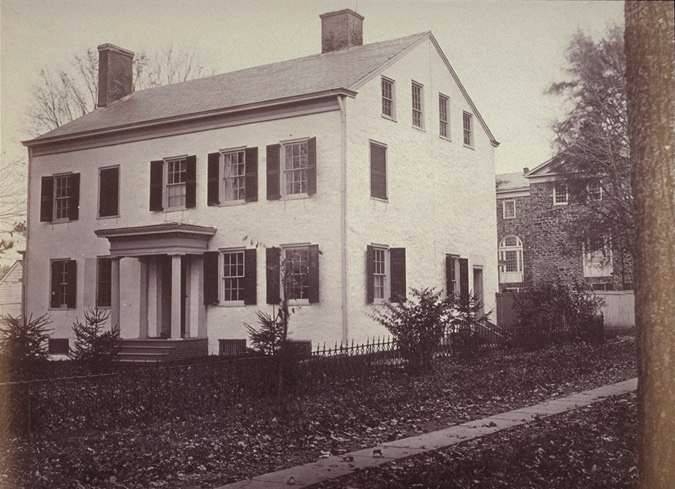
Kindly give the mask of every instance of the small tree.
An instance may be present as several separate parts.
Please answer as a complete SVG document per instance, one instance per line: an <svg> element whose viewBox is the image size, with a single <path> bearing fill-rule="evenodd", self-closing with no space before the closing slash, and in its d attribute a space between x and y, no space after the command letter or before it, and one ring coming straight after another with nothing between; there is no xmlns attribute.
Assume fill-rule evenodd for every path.
<svg viewBox="0 0 675 489"><path fill-rule="evenodd" d="M470 293L452 298L451 306L452 312L448 323L451 336L453 350L462 357L467 358L475 356L478 352L480 344L480 329L487 321L490 312L484 313L482 300Z"/></svg>
<svg viewBox="0 0 675 489"><path fill-rule="evenodd" d="M109 312L96 308L84 312L84 323L78 318L73 323L73 330L75 337L74 346L69 354L72 359L89 365L93 370L97 371L109 365L119 350L119 331L115 327L108 329L106 325L110 316Z"/></svg>
<svg viewBox="0 0 675 489"><path fill-rule="evenodd" d="M0 323L0 351L9 363L10 367L16 368L20 372L31 373L34 366L41 361L46 360L49 334L51 330L48 326L51 321L47 313L36 317L31 315L27 318L23 316L13 316L9 314L2 316Z"/></svg>
<svg viewBox="0 0 675 489"><path fill-rule="evenodd" d="M441 298L441 293L432 288L411 289L412 299L397 303L384 303L382 309L374 313L372 317L386 328L392 335L403 357L407 362L409 370L414 373L429 371L432 366L433 353L438 346L446 331L453 301Z"/></svg>
<svg viewBox="0 0 675 489"><path fill-rule="evenodd" d="M245 323L253 349L264 355L274 355L278 354L285 339L285 330L287 335L287 328L285 328L276 309L272 314L261 311L256 311L258 327Z"/></svg>

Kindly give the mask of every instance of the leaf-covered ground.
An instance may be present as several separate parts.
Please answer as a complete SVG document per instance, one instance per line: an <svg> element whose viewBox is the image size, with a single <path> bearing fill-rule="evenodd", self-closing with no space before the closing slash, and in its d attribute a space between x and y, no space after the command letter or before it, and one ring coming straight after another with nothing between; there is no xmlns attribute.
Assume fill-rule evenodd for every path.
<svg viewBox="0 0 675 489"><path fill-rule="evenodd" d="M57 429L28 441L0 439L0 488L58 489L63 488L209 488L255 475L315 460L324 452L339 453L364 447L539 402L547 398L623 380L635 376L635 345L632 337L623 337L598 346L575 344L528 353L519 352L492 354L468 363L458 363L447 359L439 361L433 374L415 378L398 371L388 372L369 382L345 382L326 386L322 393L295 399L284 412L272 404L241 405L205 416L153 423L122 429L111 426L105 431L92 431L75 434Z"/></svg>
<svg viewBox="0 0 675 489"><path fill-rule="evenodd" d="M637 413L635 392L600 402L578 410L540 420L530 424L460 444L450 448L402 460L313 486L317 489L498 489L504 488L557 489L583 488L588 489L632 489L637 487Z"/></svg>

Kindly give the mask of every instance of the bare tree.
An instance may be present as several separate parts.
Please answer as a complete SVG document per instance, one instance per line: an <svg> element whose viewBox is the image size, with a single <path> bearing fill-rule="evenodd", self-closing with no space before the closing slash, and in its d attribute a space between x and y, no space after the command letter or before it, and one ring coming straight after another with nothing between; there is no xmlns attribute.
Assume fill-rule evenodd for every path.
<svg viewBox="0 0 675 489"><path fill-rule="evenodd" d="M95 49L88 49L74 56L67 67L41 69L33 91L33 99L28 114L29 128L33 134L41 134L80 117L94 109L97 101L98 69L98 55ZM134 57L134 89L138 90L163 85L181 82L211 74L199 60L195 53L169 47L152 53L140 52Z"/></svg>
<svg viewBox="0 0 675 489"><path fill-rule="evenodd" d="M624 78L625 62L623 31L620 27L610 27L604 38L597 41L580 31L575 34L568 47L566 71L569 79L551 84L547 93L563 98L567 112L561 119L554 123L556 158L560 163L558 170L565 175L574 199L584 205L578 206L578 216L567 231L578 241L596 237L611 236L613 249L633 255L635 223L632 188L630 178L630 146L628 136L626 91ZM595 194L588 190L594 187ZM602 191L602 199L597 198Z"/></svg>
<svg viewBox="0 0 675 489"><path fill-rule="evenodd" d="M638 268L636 298L636 319L639 326L639 410L640 436L639 444L640 488L647 489L675 488L675 412L675 378L673 367L675 360L675 295L672 290L675 278L675 11L672 2L644 2L630 1L625 3L628 110L637 220L637 252Z"/></svg>
<svg viewBox="0 0 675 489"><path fill-rule="evenodd" d="M21 159L9 160L4 155L0 161L0 196L0 255L14 247L17 236L25 234L25 225L26 203L24 181L25 183L25 164Z"/></svg>

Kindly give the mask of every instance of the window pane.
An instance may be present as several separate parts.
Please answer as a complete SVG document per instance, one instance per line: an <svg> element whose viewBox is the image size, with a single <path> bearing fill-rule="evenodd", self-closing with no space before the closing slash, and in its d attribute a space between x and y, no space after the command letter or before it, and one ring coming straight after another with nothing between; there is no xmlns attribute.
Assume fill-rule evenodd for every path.
<svg viewBox="0 0 675 489"><path fill-rule="evenodd" d="M386 250L384 249L375 248L373 251L373 268L374 290L374 299L385 299L386 277Z"/></svg>
<svg viewBox="0 0 675 489"><path fill-rule="evenodd" d="M440 135L444 137L448 137L448 97L443 95L439 95L439 129Z"/></svg>
<svg viewBox="0 0 675 489"><path fill-rule="evenodd" d="M303 142L284 144L284 168L285 194L307 193L307 169L309 164L308 157L308 145L306 141Z"/></svg>
<svg viewBox="0 0 675 489"><path fill-rule="evenodd" d="M470 146L473 144L472 123L472 114L465 112L463 114L463 131L464 135L463 139L465 144Z"/></svg>
<svg viewBox="0 0 675 489"><path fill-rule="evenodd" d="M413 126L421 128L422 126L423 115L422 110L422 86L414 82L412 84L412 122Z"/></svg>
<svg viewBox="0 0 675 489"><path fill-rule="evenodd" d="M70 200L72 191L70 175L60 175L54 177L54 215L55 219L65 219L69 218L70 212Z"/></svg>
<svg viewBox="0 0 675 489"><path fill-rule="evenodd" d="M390 117L393 117L393 82L389 80L382 78L382 113Z"/></svg>
<svg viewBox="0 0 675 489"><path fill-rule="evenodd" d="M239 301L244 299L244 279L245 275L244 260L244 251L237 251L235 252L227 252L223 253L223 261L224 301Z"/></svg>
<svg viewBox="0 0 675 489"><path fill-rule="evenodd" d="M223 189L224 200L228 201L235 200L243 200L245 197L245 176L246 172L245 165L245 151L234 151L236 152L225 153L222 155L223 161Z"/></svg>
<svg viewBox="0 0 675 489"><path fill-rule="evenodd" d="M167 206L170 208L185 207L186 185L186 162L183 158L179 160L171 160L167 161Z"/></svg>

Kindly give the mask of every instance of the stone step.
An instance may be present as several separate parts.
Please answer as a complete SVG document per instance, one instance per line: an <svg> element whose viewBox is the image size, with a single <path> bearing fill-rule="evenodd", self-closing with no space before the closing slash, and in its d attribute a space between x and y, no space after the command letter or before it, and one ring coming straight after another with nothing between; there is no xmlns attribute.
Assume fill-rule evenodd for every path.
<svg viewBox="0 0 675 489"><path fill-rule="evenodd" d="M166 361L169 356L170 351L146 352L131 352L122 350L118 353L117 357L117 361L122 362L159 362Z"/></svg>

